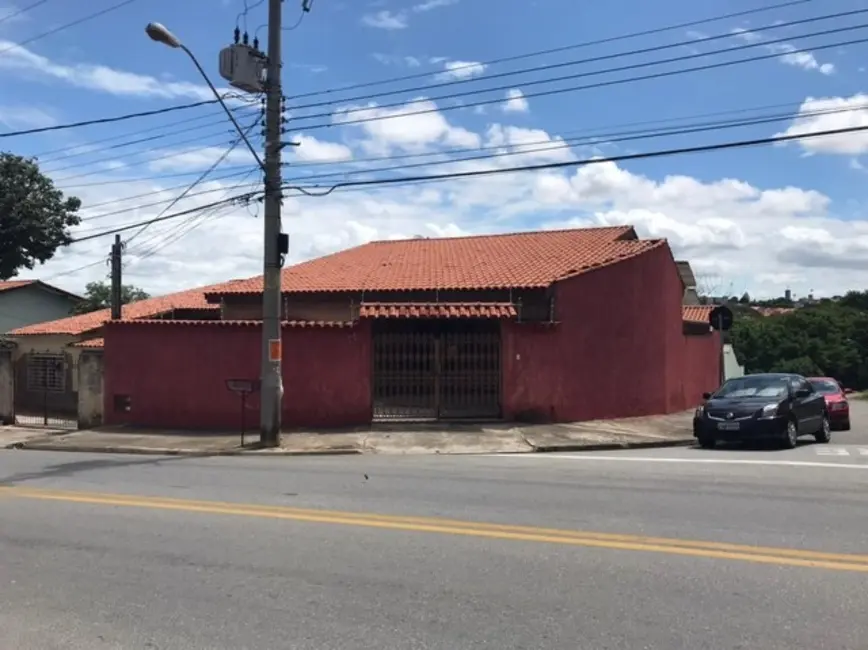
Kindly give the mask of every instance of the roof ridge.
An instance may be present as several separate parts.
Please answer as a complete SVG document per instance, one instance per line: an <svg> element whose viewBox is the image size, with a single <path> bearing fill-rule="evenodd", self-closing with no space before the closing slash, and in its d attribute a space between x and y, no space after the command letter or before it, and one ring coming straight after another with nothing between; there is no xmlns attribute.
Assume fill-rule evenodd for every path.
<svg viewBox="0 0 868 650"><path fill-rule="evenodd" d="M415 241L428 241L445 240L452 241L472 239L484 239L527 235L558 234L581 231L588 232L588 231L621 230L628 231L634 227L626 224L619 225L561 228L555 229L537 230L515 231L499 233L481 233L452 236L443 236L423 237L415 236L407 238L371 240L358 247L368 246L372 244L381 244L404 243ZM339 254L344 251L338 251L329 255Z"/></svg>

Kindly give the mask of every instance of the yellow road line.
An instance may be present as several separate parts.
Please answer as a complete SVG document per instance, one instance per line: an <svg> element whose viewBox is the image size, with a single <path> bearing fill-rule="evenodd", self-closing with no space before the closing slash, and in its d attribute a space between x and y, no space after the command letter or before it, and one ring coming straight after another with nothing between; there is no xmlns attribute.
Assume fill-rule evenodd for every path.
<svg viewBox="0 0 868 650"><path fill-rule="evenodd" d="M868 573L868 555L860 555L665 538L471 522L437 518L396 516L212 501L205 501L131 495L44 490L18 487L0 487L0 494L14 497L85 504L130 507L323 523L406 531L435 533L494 539L537 542L597 548L651 552L697 557Z"/></svg>

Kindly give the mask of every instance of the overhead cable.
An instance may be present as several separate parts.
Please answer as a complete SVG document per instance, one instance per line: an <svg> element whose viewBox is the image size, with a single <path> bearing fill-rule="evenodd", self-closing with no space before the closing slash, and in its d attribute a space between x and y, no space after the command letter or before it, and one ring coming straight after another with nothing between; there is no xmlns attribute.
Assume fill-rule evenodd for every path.
<svg viewBox="0 0 868 650"><path fill-rule="evenodd" d="M311 197L324 197L342 188L357 187L384 187L389 185L457 180L522 172L529 172L570 168L606 163L631 161L760 146L813 138L868 132L868 125L844 128L721 143L612 156L502 168L456 172L444 174L339 182L323 191L317 192L317 186L284 185L283 190L292 190ZM219 201L187 210L109 229L72 239L70 243L79 243L135 229L145 224L169 220L227 203L248 201L264 193L262 189L257 191L241 194Z"/></svg>

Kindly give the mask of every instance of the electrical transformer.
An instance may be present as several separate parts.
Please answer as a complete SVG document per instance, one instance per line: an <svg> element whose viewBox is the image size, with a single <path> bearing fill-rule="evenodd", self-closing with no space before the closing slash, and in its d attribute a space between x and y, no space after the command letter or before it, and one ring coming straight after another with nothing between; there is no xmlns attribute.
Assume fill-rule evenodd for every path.
<svg viewBox="0 0 868 650"><path fill-rule="evenodd" d="M233 87L248 93L258 93L264 91L265 83L265 77L266 57L255 48L245 44L236 43L221 50L219 58L219 71L221 76Z"/></svg>

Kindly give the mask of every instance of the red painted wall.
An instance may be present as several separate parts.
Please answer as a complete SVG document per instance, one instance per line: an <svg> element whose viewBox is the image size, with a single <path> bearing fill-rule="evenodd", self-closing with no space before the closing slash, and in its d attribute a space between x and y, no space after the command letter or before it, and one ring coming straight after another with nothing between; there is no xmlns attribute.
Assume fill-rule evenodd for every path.
<svg viewBox="0 0 868 650"><path fill-rule="evenodd" d="M661 247L634 258L556 284L556 325L503 323L503 396L505 417L563 422L669 413L689 408L707 387L707 377L717 372L717 357L711 353L713 337L701 337L702 342L688 341L682 332L682 284L669 247Z"/></svg>
<svg viewBox="0 0 868 650"><path fill-rule="evenodd" d="M227 390L225 383L230 378L258 378L260 373L260 328L256 325L183 324L166 322L158 324L118 324L107 326L105 333L105 422L156 428L238 430L241 419L239 398ZM284 427L337 427L371 422L370 383L370 335L365 322L353 328L283 328ZM252 431L259 426L259 400L254 397L248 401L247 424ZM114 395L130 395L132 407L129 413L115 410Z"/></svg>

